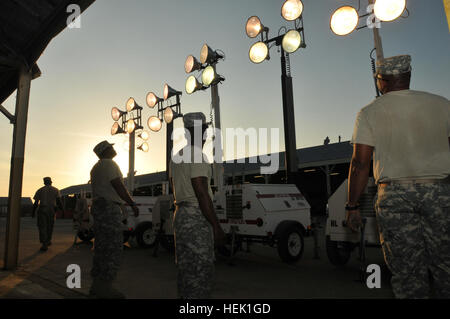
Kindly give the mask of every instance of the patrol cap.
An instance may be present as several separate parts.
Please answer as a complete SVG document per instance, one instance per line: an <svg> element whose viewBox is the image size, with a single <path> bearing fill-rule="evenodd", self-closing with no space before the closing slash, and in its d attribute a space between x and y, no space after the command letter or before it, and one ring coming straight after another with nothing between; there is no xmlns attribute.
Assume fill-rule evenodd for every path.
<svg viewBox="0 0 450 319"><path fill-rule="evenodd" d="M98 156L99 156L107 149L113 146L115 144L112 144L105 140L96 145L93 150L96 154Z"/></svg>
<svg viewBox="0 0 450 319"><path fill-rule="evenodd" d="M51 177L45 177L43 178L44 184L48 183L52 183Z"/></svg>
<svg viewBox="0 0 450 319"><path fill-rule="evenodd" d="M183 116L184 127L187 128L198 126L199 126L200 122L201 122L202 125L206 125L206 119L205 115L201 112L191 112L193 113L188 113Z"/></svg>
<svg viewBox="0 0 450 319"><path fill-rule="evenodd" d="M380 61L377 61L377 67L376 74L391 75L397 75L409 72L411 71L411 55L400 55L398 56L390 57Z"/></svg>

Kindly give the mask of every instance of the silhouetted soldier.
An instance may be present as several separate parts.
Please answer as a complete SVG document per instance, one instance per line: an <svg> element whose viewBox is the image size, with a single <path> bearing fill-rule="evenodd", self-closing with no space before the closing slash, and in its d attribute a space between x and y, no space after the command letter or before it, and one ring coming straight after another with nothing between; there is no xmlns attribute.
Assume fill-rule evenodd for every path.
<svg viewBox="0 0 450 319"><path fill-rule="evenodd" d="M47 251L49 246L52 244L51 242L53 231L55 216L55 205L57 204L60 210L64 211L60 193L58 189L52 186L52 181L50 177L43 178L45 186L39 189L34 196L33 215L34 216L37 209L37 223L39 231L39 239L42 245L40 249L42 251Z"/></svg>

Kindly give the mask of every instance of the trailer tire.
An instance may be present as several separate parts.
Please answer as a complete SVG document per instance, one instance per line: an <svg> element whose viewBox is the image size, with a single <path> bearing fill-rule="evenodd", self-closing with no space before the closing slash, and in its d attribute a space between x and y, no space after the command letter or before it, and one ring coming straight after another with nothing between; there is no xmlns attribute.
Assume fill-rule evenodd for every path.
<svg viewBox="0 0 450 319"><path fill-rule="evenodd" d="M162 236L160 243L163 248L169 252L174 252L175 250L175 246L174 237L170 235L164 235L166 236Z"/></svg>
<svg viewBox="0 0 450 319"><path fill-rule="evenodd" d="M332 264L336 266L344 266L349 260L351 256L351 253L352 249L349 245L345 243L342 247L338 247L338 242L336 241L331 240L330 235L326 236L326 250L328 258L331 263Z"/></svg>
<svg viewBox="0 0 450 319"><path fill-rule="evenodd" d="M299 260L303 254L304 248L304 240L302 230L297 224L293 223L289 223L284 225L283 224L283 228L279 230L278 235L277 247L278 253L282 261L289 263L295 262Z"/></svg>
<svg viewBox="0 0 450 319"><path fill-rule="evenodd" d="M140 247L145 248L151 248L155 246L156 242L156 234L153 229L152 224L151 222L147 222L138 226L136 230L136 240Z"/></svg>

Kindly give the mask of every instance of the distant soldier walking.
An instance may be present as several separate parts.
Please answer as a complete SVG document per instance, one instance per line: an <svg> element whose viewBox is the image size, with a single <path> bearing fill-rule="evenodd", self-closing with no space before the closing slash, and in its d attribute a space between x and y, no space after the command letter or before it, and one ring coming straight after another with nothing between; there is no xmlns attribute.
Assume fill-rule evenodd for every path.
<svg viewBox="0 0 450 319"><path fill-rule="evenodd" d="M121 205L124 201L130 205L134 212L136 217L139 215L139 210L124 185L122 173L116 163L112 160L117 154L113 148L113 144L104 141L95 146L94 151L100 159L90 171L93 197L91 212L94 219L95 247L91 276L93 277L93 283L90 290L90 296L98 298L121 298L126 298L123 294L112 287L112 282L116 277L121 261L123 245L123 230Z"/></svg>
<svg viewBox="0 0 450 319"><path fill-rule="evenodd" d="M37 223L39 231L39 239L42 245L40 249L42 251L47 251L49 246L51 245L55 216L55 207L57 203L59 209L63 211L63 206L60 193L58 189L52 186L52 181L50 177L45 177L43 180L45 186L39 189L34 196L33 215L34 216L37 209Z"/></svg>
<svg viewBox="0 0 450 319"><path fill-rule="evenodd" d="M203 156L204 134L207 128L206 119L203 113L188 113L183 118L188 145L172 158L170 165L170 176L173 187L176 207L173 224L174 228L176 252L176 258L178 273L178 297L185 299L204 299L210 297L213 285L214 269L214 239L218 245L223 243L225 235L214 211L212 200L212 193L210 185L211 175L211 165L206 162Z"/></svg>
<svg viewBox="0 0 450 319"><path fill-rule="evenodd" d="M445 98L424 92L409 90L411 73L411 57L406 55L386 59L377 64L377 84L383 95L361 110L357 117L352 140L354 151L349 174L349 194L347 206L347 220L349 227L356 231L361 221L358 205L358 200L367 183L372 153L374 177L378 185L378 192L375 206L380 237L386 263L392 273L392 287L396 298L427 298L432 296L430 287L434 288L435 296L441 298L450 298L450 106L450 102Z"/></svg>

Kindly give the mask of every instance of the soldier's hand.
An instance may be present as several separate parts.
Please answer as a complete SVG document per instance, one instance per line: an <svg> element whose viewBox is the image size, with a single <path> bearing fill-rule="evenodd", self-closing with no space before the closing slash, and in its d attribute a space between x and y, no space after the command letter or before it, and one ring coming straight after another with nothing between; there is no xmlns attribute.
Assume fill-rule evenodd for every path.
<svg viewBox="0 0 450 319"><path fill-rule="evenodd" d="M131 207L134 213L134 216L137 217L139 216L139 209L136 205L132 205Z"/></svg>
<svg viewBox="0 0 450 319"><path fill-rule="evenodd" d="M225 244L225 240L226 236L223 230L220 225L214 228L214 237L215 245L218 246L224 246Z"/></svg>
<svg viewBox="0 0 450 319"><path fill-rule="evenodd" d="M351 232L358 232L358 229L362 226L362 222L359 209L355 210L347 211L346 216L346 223L348 227L353 231Z"/></svg>

